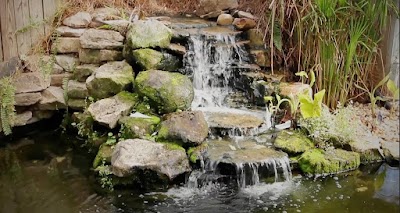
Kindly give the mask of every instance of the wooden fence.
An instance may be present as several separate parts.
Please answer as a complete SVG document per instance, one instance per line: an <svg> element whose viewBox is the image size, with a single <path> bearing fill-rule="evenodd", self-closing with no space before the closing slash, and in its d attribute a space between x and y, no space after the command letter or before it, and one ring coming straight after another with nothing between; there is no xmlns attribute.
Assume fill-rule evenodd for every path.
<svg viewBox="0 0 400 213"><path fill-rule="evenodd" d="M27 53L33 45L37 43L42 36L49 32L50 28L50 20L55 13L59 4L60 0L0 0L0 62L5 61L15 56Z"/></svg>

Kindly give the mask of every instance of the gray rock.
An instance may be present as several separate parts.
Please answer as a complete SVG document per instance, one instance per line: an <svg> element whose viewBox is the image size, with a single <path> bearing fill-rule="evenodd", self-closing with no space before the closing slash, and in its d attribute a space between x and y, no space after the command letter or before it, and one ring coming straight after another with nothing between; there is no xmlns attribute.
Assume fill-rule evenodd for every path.
<svg viewBox="0 0 400 213"><path fill-rule="evenodd" d="M70 73L65 73L61 74L52 74L51 77L50 75L51 81L50 85L52 86L61 87L63 84L64 79L70 79L72 78L72 74Z"/></svg>
<svg viewBox="0 0 400 213"><path fill-rule="evenodd" d="M32 72L39 72L51 74L59 74L64 73L64 69L56 63L56 59L54 55L42 55L36 54L34 55L30 55L24 58L24 64L26 68L27 69ZM51 70L46 70L46 69L50 69Z"/></svg>
<svg viewBox="0 0 400 213"><path fill-rule="evenodd" d="M137 91L139 95L148 97L151 103L153 108L157 109L161 113L169 113L174 112L177 110L185 110L190 108L194 96L194 92L192 83L188 77L179 73L175 73L163 71L155 70L146 71L140 72L135 80L135 86Z"/></svg>
<svg viewBox="0 0 400 213"><path fill-rule="evenodd" d="M217 23L219 25L225 26L227 25L231 25L233 23L234 17L233 19L232 15L228 14L222 14L218 16Z"/></svg>
<svg viewBox="0 0 400 213"><path fill-rule="evenodd" d="M141 117L134 117L126 116L120 119L119 122L122 125L124 125L124 131L122 132L125 139L134 138L144 138L149 136L156 131L156 127L160 122L160 118L155 116L146 116L148 115Z"/></svg>
<svg viewBox="0 0 400 213"><path fill-rule="evenodd" d="M150 170L167 177L171 180L179 175L190 171L189 161L188 160L184 149L172 149L165 144L138 139L128 140L119 142L114 149L111 161L112 171L116 176L125 177L132 175L141 170Z"/></svg>
<svg viewBox="0 0 400 213"><path fill-rule="evenodd" d="M40 101L41 97L41 95L38 91L37 93L24 93L16 94L15 97L15 105L18 106L29 106L34 104Z"/></svg>
<svg viewBox="0 0 400 213"><path fill-rule="evenodd" d="M48 76L44 76L39 72L31 72L29 73L21 73L14 81L14 85L16 89L16 94L23 93L34 92L38 92L43 90L50 86L50 77Z"/></svg>
<svg viewBox="0 0 400 213"><path fill-rule="evenodd" d="M67 102L68 107L74 110L76 110L83 111L86 107L87 102L86 99L81 99L69 98Z"/></svg>
<svg viewBox="0 0 400 213"><path fill-rule="evenodd" d="M97 8L93 11L92 16L93 16L93 20L98 21L103 21L108 17L119 17L120 13L121 13L118 9L110 7L105 7L101 8Z"/></svg>
<svg viewBox="0 0 400 213"><path fill-rule="evenodd" d="M383 152L380 147L380 143L381 139L380 138L375 136L370 135L368 136L357 136L355 141L349 142L350 150L356 152L360 154L361 163L364 163L379 162L383 160Z"/></svg>
<svg viewBox="0 0 400 213"><path fill-rule="evenodd" d="M250 13L242 11L239 11L237 14L239 18L246 18L255 20L256 18Z"/></svg>
<svg viewBox="0 0 400 213"><path fill-rule="evenodd" d="M386 159L388 162L396 161L399 162L399 156L400 144L399 142L381 141L381 145Z"/></svg>
<svg viewBox="0 0 400 213"><path fill-rule="evenodd" d="M177 44L172 43L165 49L167 49L172 52L180 55L185 55L187 51L185 46L184 46Z"/></svg>
<svg viewBox="0 0 400 213"><path fill-rule="evenodd" d="M92 49L122 49L123 45L124 37L118 32L109 30L89 29L87 29L80 38L81 47L83 48Z"/></svg>
<svg viewBox="0 0 400 213"><path fill-rule="evenodd" d="M137 49L139 50L134 50L132 53L133 60L143 69L141 70L151 70L155 69L167 71L174 71L178 70L181 66L181 63L178 57L172 55L168 53L164 53L151 49Z"/></svg>
<svg viewBox="0 0 400 213"><path fill-rule="evenodd" d="M124 61L120 62L110 62L103 65L96 70L86 81L86 85L91 96L98 99L109 97L114 95L128 88L132 83L134 79L134 75L132 67Z"/></svg>
<svg viewBox="0 0 400 213"><path fill-rule="evenodd" d="M235 18L232 24L234 25L237 30L245 31L251 29L255 28L257 26L257 22L256 24L255 20L246 18Z"/></svg>
<svg viewBox="0 0 400 213"><path fill-rule="evenodd" d="M196 10L196 15L200 16L214 11L220 11L227 10L236 9L239 5L237 0L200 0L198 8Z"/></svg>
<svg viewBox="0 0 400 213"><path fill-rule="evenodd" d="M102 62L113 61L118 61L123 60L123 56L121 51L115 50L110 50L104 49L100 50L94 49L80 49L79 52L79 58L80 62L88 64L98 64Z"/></svg>
<svg viewBox="0 0 400 213"><path fill-rule="evenodd" d="M64 97L64 91L62 88L58 87L51 86L45 90L41 93L42 97L42 98L37 105L38 110L54 110L65 109L66 107L66 103Z"/></svg>
<svg viewBox="0 0 400 213"><path fill-rule="evenodd" d="M179 140L189 144L199 145L207 138L208 134L208 125L206 121L202 112L198 111L186 111L184 112L179 112L168 114L165 120L161 122L158 132L158 138L165 140Z"/></svg>
<svg viewBox="0 0 400 213"><path fill-rule="evenodd" d="M111 129L116 128L118 121L121 117L126 115L130 113L138 101L137 97L133 94L124 91L120 93L113 97L100 100L94 103L89 106L88 111L96 122Z"/></svg>
<svg viewBox="0 0 400 213"><path fill-rule="evenodd" d="M76 53L79 51L80 47L80 42L79 38L67 37L60 37L62 38L57 38L55 42L53 42L51 49L52 53Z"/></svg>
<svg viewBox="0 0 400 213"><path fill-rule="evenodd" d="M98 67L99 69L99 65L95 64L85 64L77 66L75 70L74 69L73 78L76 80L82 82L86 82L86 80Z"/></svg>
<svg viewBox="0 0 400 213"><path fill-rule="evenodd" d="M110 28L111 30L118 31L122 35L126 35L128 28L131 23L131 22L127 20L122 19L120 20L108 20L101 22Z"/></svg>
<svg viewBox="0 0 400 213"><path fill-rule="evenodd" d="M75 28L84 28L88 26L92 19L92 18L90 14L86 12L79 12L63 20L63 24L70 27Z"/></svg>
<svg viewBox="0 0 400 213"><path fill-rule="evenodd" d="M87 96L88 98L88 90L85 83L79 82L74 80L70 80L68 83L67 92L68 97L71 98L80 99L85 99ZM64 89L66 89L65 87Z"/></svg>
<svg viewBox="0 0 400 213"><path fill-rule="evenodd" d="M55 29L55 33L60 36L67 37L79 37L84 33L86 29L79 29L71 28L67 26L60 26Z"/></svg>
<svg viewBox="0 0 400 213"><path fill-rule="evenodd" d="M77 58L72 55L57 55L55 56L57 64L61 66L65 71L69 72L73 72L75 68L75 67L79 65L79 61L78 58Z"/></svg>
<svg viewBox="0 0 400 213"><path fill-rule="evenodd" d="M0 62L0 78L5 77L11 76L15 74L18 70L22 69L22 64L20 59L18 58L20 57L13 57L8 60L3 62Z"/></svg>
<svg viewBox="0 0 400 213"><path fill-rule="evenodd" d="M152 48L159 47L163 48L167 47L170 43L172 36L172 32L170 29L160 22L155 20L149 20L145 21L139 20L132 24L129 29L126 36L126 48L134 50L140 48Z"/></svg>
<svg viewBox="0 0 400 213"><path fill-rule="evenodd" d="M226 129L251 129L259 127L263 124L264 120L263 119L263 115L258 113L254 113L246 111L238 110L223 111L219 110L210 110L206 111L203 111L207 120L209 127L213 128Z"/></svg>
<svg viewBox="0 0 400 213"><path fill-rule="evenodd" d="M26 123L29 124L35 123L44 119L48 119L52 117L55 113L55 111L47 110L40 110L36 111L33 111L32 114L32 118Z"/></svg>
<svg viewBox="0 0 400 213"><path fill-rule="evenodd" d="M32 118L32 112L30 111L24 111L26 112L16 114L15 120L13 122L13 126L15 127L19 126L23 126L27 125L28 121Z"/></svg>

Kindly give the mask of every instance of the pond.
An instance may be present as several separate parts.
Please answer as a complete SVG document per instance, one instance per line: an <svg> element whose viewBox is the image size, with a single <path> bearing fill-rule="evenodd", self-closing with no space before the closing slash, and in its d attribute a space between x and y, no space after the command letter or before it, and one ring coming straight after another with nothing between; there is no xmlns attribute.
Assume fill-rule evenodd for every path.
<svg viewBox="0 0 400 213"><path fill-rule="evenodd" d="M200 188L192 188L183 186L176 186L169 189L162 189L151 191L144 191L133 188L117 189L108 194L101 191L95 183L90 171L93 157L84 150L70 147L75 137L61 134L59 130L50 130L46 127L25 136L13 139L5 143L3 138L0 149L0 212L9 213L55 212L59 213L68 212L198 212L217 212L221 213L248 212L378 212L386 213L400 211L399 197L399 168L390 166L386 164L361 167L355 171L326 177L312 178L303 177L295 172L291 181L268 184L264 183L240 189L235 184L225 183L211 183L205 184Z"/></svg>

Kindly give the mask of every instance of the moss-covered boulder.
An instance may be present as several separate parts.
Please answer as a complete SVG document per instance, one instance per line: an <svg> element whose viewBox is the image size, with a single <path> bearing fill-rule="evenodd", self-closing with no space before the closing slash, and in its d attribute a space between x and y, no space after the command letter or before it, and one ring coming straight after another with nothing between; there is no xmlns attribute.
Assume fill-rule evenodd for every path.
<svg viewBox="0 0 400 213"><path fill-rule="evenodd" d="M125 48L131 49L148 48L156 48L154 47L166 48L170 43L172 36L172 31L162 23L158 21L154 20L149 20L143 21L142 19L131 24L126 36L126 44Z"/></svg>
<svg viewBox="0 0 400 213"><path fill-rule="evenodd" d="M152 49L140 49L132 51L132 55L133 59L137 65L138 64L143 70L149 70L156 69L168 71L175 71L181 67L181 63L178 57L175 56L168 53L162 52L157 51Z"/></svg>
<svg viewBox="0 0 400 213"><path fill-rule="evenodd" d="M356 152L360 154L361 163L364 163L379 162L384 160L383 155L383 150L382 152L380 142L381 138L374 136L371 135L367 136L360 136L356 137L356 140L350 142L344 146L348 150L350 150Z"/></svg>
<svg viewBox="0 0 400 213"><path fill-rule="evenodd" d="M183 112L178 112L172 113L167 115L164 121L161 122L158 132L158 140L178 140L188 144L196 145L200 144L207 138L208 134L208 125L201 111L185 111Z"/></svg>
<svg viewBox="0 0 400 213"><path fill-rule="evenodd" d="M342 172L356 169L360 164L360 155L357 153L343 150L339 149L334 149L325 151L321 149L312 149L303 153L299 159L299 164L300 168L304 173L313 175L322 174L330 174Z"/></svg>
<svg viewBox="0 0 400 213"><path fill-rule="evenodd" d="M286 152L291 154L295 154L302 153L308 150L313 148L314 146L313 142L305 135L300 132L282 130L284 131L279 132L275 141L274 144L275 147L280 149Z"/></svg>
<svg viewBox="0 0 400 213"><path fill-rule="evenodd" d="M93 168L96 168L104 163L105 164L110 164L111 162L112 153L113 151L112 146L106 144L102 144L99 149L97 154L93 162Z"/></svg>
<svg viewBox="0 0 400 213"><path fill-rule="evenodd" d="M115 128L119 119L123 116L125 116L130 113L138 102L138 98L137 94L134 94L124 91L110 98L103 99L91 104L88 108L88 111L95 121L102 125L107 127L111 129Z"/></svg>
<svg viewBox="0 0 400 213"><path fill-rule="evenodd" d="M134 73L132 68L129 64L124 61L116 61L114 62L110 62L103 65L97 69L95 71L86 81L86 85L88 89L89 95L97 99L100 99L110 97L130 87L134 79Z"/></svg>
<svg viewBox="0 0 400 213"><path fill-rule="evenodd" d="M189 157L190 162L195 163L198 161L196 160L200 160L202 155L206 152L208 148L208 144L206 143L204 143L196 147L192 147L188 149L187 154Z"/></svg>
<svg viewBox="0 0 400 213"><path fill-rule="evenodd" d="M126 116L122 118L119 120L119 124L123 125L122 134L123 138L127 139L134 138L143 138L147 136L149 136L156 130L156 126L161 122L160 117L143 115L143 116L132 117Z"/></svg>
<svg viewBox="0 0 400 213"><path fill-rule="evenodd" d="M136 89L139 95L147 97L152 108L158 109L158 113L169 113L174 112L177 110L184 110L189 109L193 100L194 96L194 92L192 83L188 77L179 73L175 73L163 71L155 70L146 71L140 72L135 80Z"/></svg>

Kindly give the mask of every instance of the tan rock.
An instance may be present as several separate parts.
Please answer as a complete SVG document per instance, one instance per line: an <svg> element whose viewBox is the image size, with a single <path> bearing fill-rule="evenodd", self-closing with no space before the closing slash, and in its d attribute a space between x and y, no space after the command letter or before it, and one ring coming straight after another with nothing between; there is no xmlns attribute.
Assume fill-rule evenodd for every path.
<svg viewBox="0 0 400 213"><path fill-rule="evenodd" d="M79 65L79 59L75 57L72 55L57 55L55 56L57 64L62 67L65 71L69 72L73 72L76 66Z"/></svg>
<svg viewBox="0 0 400 213"><path fill-rule="evenodd" d="M233 24L237 30L245 31L251 29L255 28L257 24L256 23L253 19L243 18L235 18L233 22Z"/></svg>
<svg viewBox="0 0 400 213"><path fill-rule="evenodd" d="M113 61L118 61L123 60L123 58L122 51L115 50L99 49L80 49L79 52L79 58L80 62L88 64L98 64L102 62Z"/></svg>
<svg viewBox="0 0 400 213"><path fill-rule="evenodd" d="M271 66L270 59L270 52L266 50L252 50L251 49L250 54L253 58L255 63L261 67L269 67Z"/></svg>
<svg viewBox="0 0 400 213"><path fill-rule="evenodd" d="M53 86L61 87L63 83L63 80L66 79L70 79L72 78L72 74L70 73L64 73L62 74L54 74L50 76L51 80L51 81L50 85Z"/></svg>
<svg viewBox="0 0 400 213"><path fill-rule="evenodd" d="M233 19L232 15L228 14L222 14L220 15L219 15L217 20L217 24L222 26L231 25L233 23L234 17Z"/></svg>
<svg viewBox="0 0 400 213"><path fill-rule="evenodd" d="M61 26L55 29L55 33L60 36L67 37L79 37L84 33L86 29L77 29L66 26Z"/></svg>
<svg viewBox="0 0 400 213"><path fill-rule="evenodd" d="M34 104L40 101L41 97L41 93L37 92L38 93L24 93L16 94L15 97L15 106L29 106Z"/></svg>
<svg viewBox="0 0 400 213"><path fill-rule="evenodd" d="M19 126L23 126L27 125L28 121L32 118L32 112L30 111L25 111L25 112L17 114L14 121L13 126L15 127Z"/></svg>
<svg viewBox="0 0 400 213"><path fill-rule="evenodd" d="M35 92L41 91L45 89L50 86L50 77L45 76L38 72L33 72L29 73L21 73L14 81L14 85L16 89L16 94L22 93Z"/></svg>
<svg viewBox="0 0 400 213"><path fill-rule="evenodd" d="M80 47L80 42L79 38L67 37L60 37L62 38L58 38L52 45L51 50L53 53L76 53L79 51Z"/></svg>
<svg viewBox="0 0 400 213"><path fill-rule="evenodd" d="M89 13L85 12L79 12L65 19L64 18L63 24L70 27L75 28L84 28L88 26L92 19L91 15Z"/></svg>
<svg viewBox="0 0 400 213"><path fill-rule="evenodd" d="M95 49L119 49L123 47L123 45L124 37L118 32L110 30L109 30L87 29L80 38L80 41L82 48Z"/></svg>
<svg viewBox="0 0 400 213"><path fill-rule="evenodd" d="M41 110L54 110L65 109L66 107L66 103L64 97L64 91L62 88L58 87L51 86L42 92L42 98L38 104L37 105L38 109Z"/></svg>

